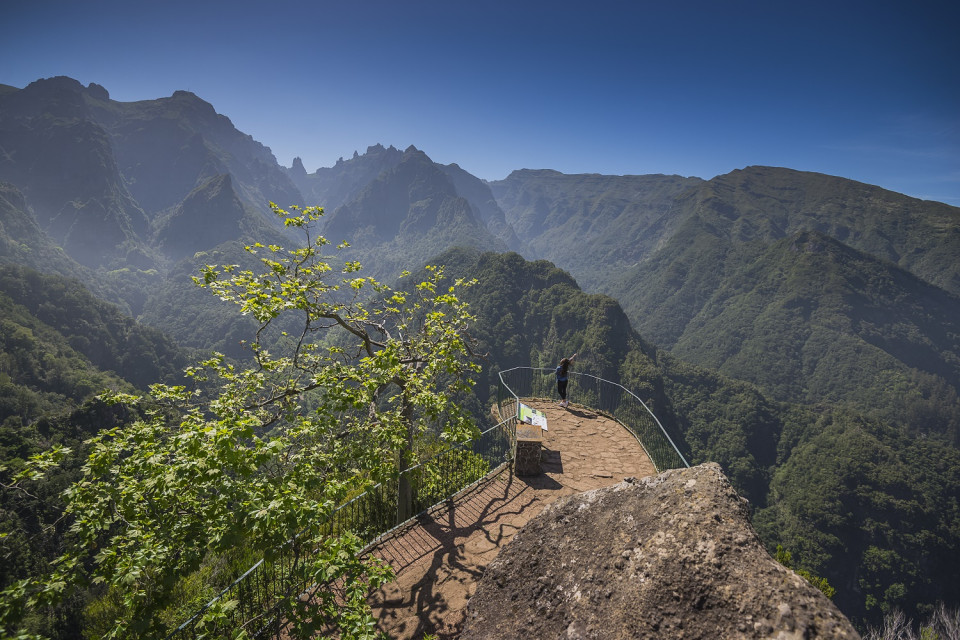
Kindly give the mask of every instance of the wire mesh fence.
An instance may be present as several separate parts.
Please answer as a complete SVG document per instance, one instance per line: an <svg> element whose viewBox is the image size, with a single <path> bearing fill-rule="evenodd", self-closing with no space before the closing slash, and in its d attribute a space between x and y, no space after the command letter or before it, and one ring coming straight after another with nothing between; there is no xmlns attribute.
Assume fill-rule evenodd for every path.
<svg viewBox="0 0 960 640"><path fill-rule="evenodd" d="M378 484L337 508L325 524L327 536L350 531L367 544L418 516L431 507L451 498L512 460L516 421L514 417L509 417L469 442L452 446L418 465L402 472L396 482ZM166 640L184 640L197 637L201 630L205 638L234 637L241 628L252 638L274 638L282 636L287 621L286 608L292 598L314 587L308 575L310 548L296 537L283 548L269 553L168 636ZM401 507L397 487L401 478L405 478L411 487L410 504ZM202 624L204 613L218 609L219 617L214 629ZM399 517L400 512L418 514L408 519Z"/></svg>
<svg viewBox="0 0 960 640"><path fill-rule="evenodd" d="M657 418L642 400L619 384L587 374L568 372L567 398L570 402L586 406L615 419L636 437L659 472L672 468L688 467L689 465ZM548 399L556 397L556 381L554 369L519 367L500 372L500 384L498 388L498 410L501 418L517 414L517 408L520 398L535 398Z"/></svg>

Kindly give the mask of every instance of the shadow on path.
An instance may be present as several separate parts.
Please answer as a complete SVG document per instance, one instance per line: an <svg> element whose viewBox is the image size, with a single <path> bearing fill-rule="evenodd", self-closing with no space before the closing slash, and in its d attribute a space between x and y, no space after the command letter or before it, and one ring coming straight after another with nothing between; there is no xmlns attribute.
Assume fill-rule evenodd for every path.
<svg viewBox="0 0 960 640"><path fill-rule="evenodd" d="M417 639L430 632L443 640L456 639L462 626L467 602L487 565L524 524L539 513L545 506L563 496L616 483L628 476L641 477L655 473L653 466L634 437L616 422L581 407L560 408L553 404L530 402L533 406L546 411L549 429L544 435L543 475L519 478L507 469L452 501L445 503L407 528L399 531L372 550L372 554L390 564L396 572L396 580L373 594L372 603L380 628L394 638Z"/></svg>

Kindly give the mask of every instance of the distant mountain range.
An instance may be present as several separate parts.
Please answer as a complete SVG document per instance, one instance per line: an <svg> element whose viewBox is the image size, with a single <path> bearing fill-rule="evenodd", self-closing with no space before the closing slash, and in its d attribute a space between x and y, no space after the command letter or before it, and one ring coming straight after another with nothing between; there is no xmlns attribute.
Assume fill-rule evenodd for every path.
<svg viewBox="0 0 960 640"><path fill-rule="evenodd" d="M633 176L567 175L548 170L517 170L501 181L484 182L454 165L437 165L422 150L377 146L309 174L297 158L291 168L280 167L271 153L197 96L179 91L169 98L128 103L113 102L104 88L58 77L0 91L0 244L6 261L80 277L99 294L165 329L184 331L168 299L184 295L182 259L197 268L200 254L214 249L235 257L243 242L288 240L266 205L319 204L327 209L320 230L334 242L349 241L352 253L374 274L388 279L404 268L416 268L452 246L517 252L529 259L547 259L570 272L586 290L607 293L620 301L635 328L650 341L686 359L755 383L780 400L847 402L905 420L903 405L960 391L960 361L957 325L960 294L960 209L836 177L772 167L750 167L708 180L660 175ZM881 380L904 393L877 398ZM202 331L188 342L203 345ZM874 392L861 392L865 379Z"/></svg>
<svg viewBox="0 0 960 640"><path fill-rule="evenodd" d="M778 399L802 403L844 402L900 422L908 421L960 435L960 331L960 208L924 201L841 178L780 168L750 167L706 181L672 176L567 176L550 171L518 171L490 186L522 243L566 269L586 286L609 294L620 301L636 329L647 339L681 357L756 384ZM947 413L931 420L928 403L932 398Z"/></svg>
<svg viewBox="0 0 960 640"><path fill-rule="evenodd" d="M129 103L111 101L106 90L94 84L84 87L72 79L61 77L34 82L22 90L0 90L0 180L14 184L23 193L39 226L77 261L88 266L112 268L128 267L147 268L158 266L166 255L158 249L156 221L176 209L191 193L212 178L230 173L239 200L262 211L271 197L284 202L296 203L302 196L266 148L235 129L226 117L216 114L212 106L188 92L177 92L169 98ZM160 241L187 240L187 236L161 237ZM232 214L238 219L245 213L237 208Z"/></svg>

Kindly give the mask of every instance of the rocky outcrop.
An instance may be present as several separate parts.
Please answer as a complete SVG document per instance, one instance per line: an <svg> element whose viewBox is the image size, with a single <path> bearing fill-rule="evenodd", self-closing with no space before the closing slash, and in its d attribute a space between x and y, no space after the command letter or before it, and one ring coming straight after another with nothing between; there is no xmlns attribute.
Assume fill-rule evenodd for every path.
<svg viewBox="0 0 960 640"><path fill-rule="evenodd" d="M470 602L462 640L509 638L619 639L628 638L758 638L782 640L808 638L859 638L851 624L825 596L807 582L769 557L749 522L747 502L736 494L717 464L707 464L689 469L674 470L639 480L629 479L613 487L586 492L554 503L528 524L488 567Z"/></svg>
<svg viewBox="0 0 960 640"><path fill-rule="evenodd" d="M209 179L196 188L169 215L159 218L157 222L156 240L159 247L168 255L177 260L192 255L196 252L216 246L229 240L240 238L243 234L243 220L245 216L253 218L255 214L247 214L243 203L234 188L231 174L222 174Z"/></svg>

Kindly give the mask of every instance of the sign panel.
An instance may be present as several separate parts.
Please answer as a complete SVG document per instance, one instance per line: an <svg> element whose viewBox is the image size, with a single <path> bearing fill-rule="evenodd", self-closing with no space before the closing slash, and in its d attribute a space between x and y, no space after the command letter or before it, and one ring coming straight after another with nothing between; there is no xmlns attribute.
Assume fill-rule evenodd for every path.
<svg viewBox="0 0 960 640"><path fill-rule="evenodd" d="M539 426L544 430L548 430L546 417L544 412L532 408L524 404L520 403L519 408L519 419L521 423L531 424Z"/></svg>

